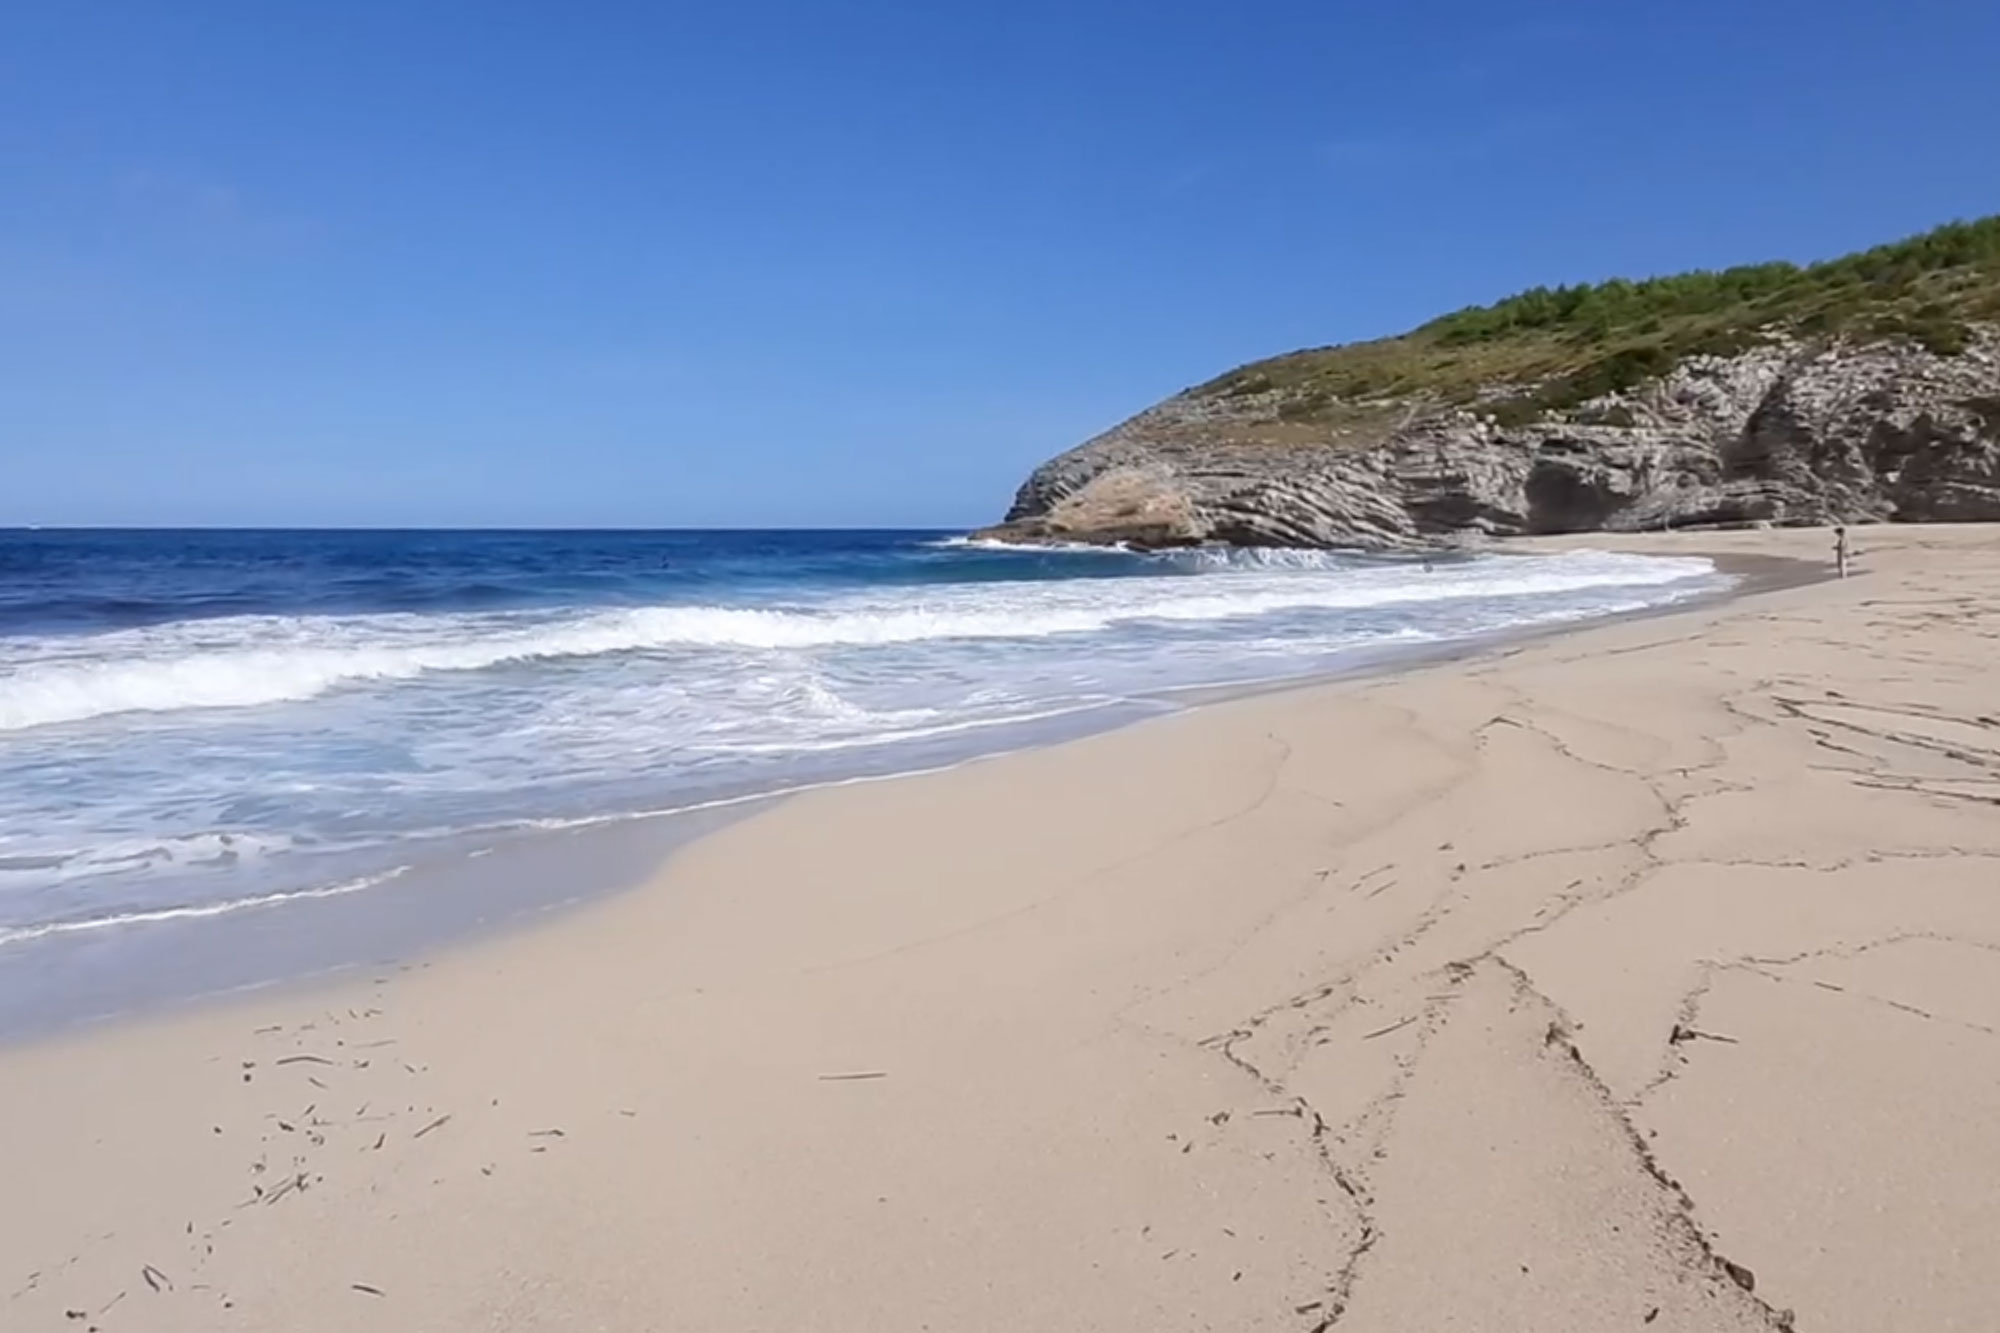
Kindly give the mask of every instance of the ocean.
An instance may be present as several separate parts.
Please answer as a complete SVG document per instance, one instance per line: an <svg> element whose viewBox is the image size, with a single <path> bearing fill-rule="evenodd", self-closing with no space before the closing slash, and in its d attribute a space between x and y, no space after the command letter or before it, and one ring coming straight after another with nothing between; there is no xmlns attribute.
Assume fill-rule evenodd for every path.
<svg viewBox="0 0 2000 1333"><path fill-rule="evenodd" d="M1000 548L932 532L13 531L0 532L0 966L43 943L270 911L289 901L379 892L427 864L476 856L522 831L583 828L846 779L926 768L1179 707L1189 691L1312 676L1493 634L1664 605L1727 586L1709 562L1590 552L1410 559L1323 552Z"/></svg>

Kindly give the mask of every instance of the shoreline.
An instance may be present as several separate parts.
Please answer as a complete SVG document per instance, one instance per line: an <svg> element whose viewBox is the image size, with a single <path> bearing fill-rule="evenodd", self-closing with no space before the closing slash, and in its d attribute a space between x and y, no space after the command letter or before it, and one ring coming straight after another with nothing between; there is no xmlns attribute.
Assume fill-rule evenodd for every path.
<svg viewBox="0 0 2000 1333"><path fill-rule="evenodd" d="M1067 744L1231 700L1303 690L1432 667L1603 625L1681 613L1828 577L1809 560L1695 549L1675 552L1711 560L1730 587L1642 609L1536 623L1403 649L1359 649L1343 665L1296 675L1170 688L1040 726L1023 724L1019 741L997 749L968 751L906 768L888 767L660 809L617 812L496 831L489 840L366 877L350 891L346 882L282 893L271 900L176 909L160 920L117 922L50 930L58 938L0 942L0 1048L270 990L306 987L370 967L393 966L537 925L546 916L633 891L661 873L679 849L733 822L810 792L852 785L920 778L967 765ZM1572 549L1648 549L1605 533L1518 540L1488 554L1543 554Z"/></svg>
<svg viewBox="0 0 2000 1333"><path fill-rule="evenodd" d="M1236 699L927 776L805 793L684 845L646 885L413 963L257 992L0 1049L0 1135L0 1171L34 1207L0 1210L0 1324L177 1330L575 1327L1101 1329L1146 1323L1302 1332L1443 1327L1877 1330L1984 1326L2000 1214L1985 1127L2000 1111L2000 905L1992 900L2000 739L1988 677L2000 619L2000 528L1885 531L1860 550L1858 575L1587 627L1447 663ZM1754 533L1724 544L1739 553L1817 555L1820 534Z"/></svg>

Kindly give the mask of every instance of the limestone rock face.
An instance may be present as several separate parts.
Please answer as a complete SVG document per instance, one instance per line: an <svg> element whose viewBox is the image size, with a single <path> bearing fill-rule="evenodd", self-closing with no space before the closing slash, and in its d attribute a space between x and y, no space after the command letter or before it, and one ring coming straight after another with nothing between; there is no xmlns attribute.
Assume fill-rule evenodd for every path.
<svg viewBox="0 0 2000 1333"><path fill-rule="evenodd" d="M1339 432L1285 419L1274 395L1178 395L1040 466L1022 485L1004 522L985 535L1011 540L1391 548L1466 537L1751 523L2000 520L2000 328L1976 325L1964 351L1944 356L1907 341L1804 343L1779 336L1736 356L1691 356L1654 381L1524 425L1504 426L1480 409L1395 400L1359 405L1373 425Z"/></svg>

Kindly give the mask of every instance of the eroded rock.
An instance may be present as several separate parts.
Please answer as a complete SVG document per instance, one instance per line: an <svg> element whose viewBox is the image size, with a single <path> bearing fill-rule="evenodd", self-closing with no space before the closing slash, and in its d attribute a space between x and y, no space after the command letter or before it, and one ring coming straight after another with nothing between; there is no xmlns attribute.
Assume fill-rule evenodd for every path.
<svg viewBox="0 0 2000 1333"><path fill-rule="evenodd" d="M2000 521L2000 327L1974 326L1964 352L1943 356L1910 341L1805 343L1778 336L1737 356L1691 356L1657 380L1521 426L1502 426L1488 410L1414 401L1357 404L1341 429L1286 418L1286 403L1275 394L1182 393L1040 466L1021 487L1004 521L987 535L1016 540L1393 548L1464 537L1760 523Z"/></svg>

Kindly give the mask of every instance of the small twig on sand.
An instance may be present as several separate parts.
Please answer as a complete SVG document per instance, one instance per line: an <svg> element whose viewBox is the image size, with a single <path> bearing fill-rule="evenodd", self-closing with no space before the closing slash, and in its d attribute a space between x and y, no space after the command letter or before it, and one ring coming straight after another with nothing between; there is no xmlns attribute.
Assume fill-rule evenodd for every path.
<svg viewBox="0 0 2000 1333"><path fill-rule="evenodd" d="M1413 1015L1398 1022L1365 1034L1360 1040L1369 1040L1381 1037L1394 1032L1415 1022L1417 1017Z"/></svg>
<svg viewBox="0 0 2000 1333"><path fill-rule="evenodd" d="M274 1064L279 1066L296 1063L313 1063L325 1065L331 1065L335 1062L324 1057L313 1054L298 1054L277 1059Z"/></svg>
<svg viewBox="0 0 2000 1333"><path fill-rule="evenodd" d="M1676 1045L1699 1039L1719 1042L1727 1044L1739 1044L1737 1039L1728 1035L1712 1033L1677 1024L1670 1033L1669 1044Z"/></svg>
<svg viewBox="0 0 2000 1333"><path fill-rule="evenodd" d="M384 1292L374 1286L362 1283L350 1283L351 1289L378 1297L384 1296Z"/></svg>
<svg viewBox="0 0 2000 1333"><path fill-rule="evenodd" d="M866 1071L859 1072L824 1074L818 1076L820 1081L854 1081L880 1079L888 1077L886 1071Z"/></svg>
<svg viewBox="0 0 2000 1333"><path fill-rule="evenodd" d="M164 1272L149 1264L144 1264L142 1268L142 1277L155 1293L172 1290L173 1284L171 1280Z"/></svg>
<svg viewBox="0 0 2000 1333"><path fill-rule="evenodd" d="M445 1124L453 1117L448 1113L430 1122L414 1133L413 1138L419 1138Z"/></svg>

